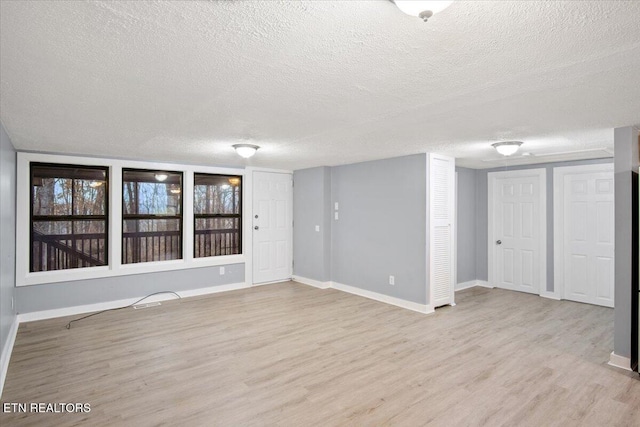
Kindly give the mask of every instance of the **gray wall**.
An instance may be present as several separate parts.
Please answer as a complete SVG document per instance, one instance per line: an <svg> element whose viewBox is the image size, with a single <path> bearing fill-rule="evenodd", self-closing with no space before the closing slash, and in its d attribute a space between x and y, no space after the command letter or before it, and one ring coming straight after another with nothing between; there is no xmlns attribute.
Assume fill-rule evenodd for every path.
<svg viewBox="0 0 640 427"><path fill-rule="evenodd" d="M614 353L620 356L631 357L631 322L638 319L631 319L631 298L638 298L638 295L632 295L632 237L632 181L632 171L637 172L639 167L638 140L638 130L631 127L615 128L614 135L615 163L615 292L614 339Z"/></svg>
<svg viewBox="0 0 640 427"><path fill-rule="evenodd" d="M339 202L339 220L332 220L331 231L332 252L331 273L333 281L344 284L422 304L427 304L426 239L426 154L408 156L341 166L331 168L331 205ZM395 287L388 284L390 275L395 275Z"/></svg>
<svg viewBox="0 0 640 427"><path fill-rule="evenodd" d="M331 192L330 183L331 176L329 167L319 167L310 169L295 171L293 176L294 184L293 190L294 222L293 247L294 275L324 282L331 280L330 269L331 229L330 214L330 196ZM314 230L316 226L320 227L319 231Z"/></svg>
<svg viewBox="0 0 640 427"><path fill-rule="evenodd" d="M16 311L12 306L15 288L15 228L16 216L15 212L16 188L16 152L3 126L0 123L0 352L4 349L8 339L10 328L16 318Z"/></svg>
<svg viewBox="0 0 640 427"><path fill-rule="evenodd" d="M107 302L121 299L140 298L158 291L173 291L177 292L234 283L244 282L244 263L225 265L225 275L219 275L219 267L208 267L104 278L83 280L40 285L23 286L16 288L18 313L25 313L83 305Z"/></svg>
<svg viewBox="0 0 640 427"><path fill-rule="evenodd" d="M549 163L480 170L476 170L477 211L476 226L476 261L477 269L476 274L478 280L488 280L488 190L487 186L488 180L487 173L492 172L510 170L535 169L542 168L546 169L547 224L547 291L554 291L554 252L553 247L554 243L553 232L553 169L557 167L607 163L612 163L614 159L594 159L577 161Z"/></svg>
<svg viewBox="0 0 640 427"><path fill-rule="evenodd" d="M457 282L460 283L475 280L477 275L476 260L476 222L477 218L476 213L476 170L459 167L456 167L457 177L457 272Z"/></svg>

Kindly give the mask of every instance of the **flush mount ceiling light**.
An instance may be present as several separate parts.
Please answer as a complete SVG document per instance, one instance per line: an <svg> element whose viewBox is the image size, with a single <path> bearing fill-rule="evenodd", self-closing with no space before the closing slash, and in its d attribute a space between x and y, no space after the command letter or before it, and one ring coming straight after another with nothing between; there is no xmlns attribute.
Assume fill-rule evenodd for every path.
<svg viewBox="0 0 640 427"><path fill-rule="evenodd" d="M103 182L101 181L91 181L89 184L90 187L95 188L102 186Z"/></svg>
<svg viewBox="0 0 640 427"><path fill-rule="evenodd" d="M240 184L241 180L239 177L232 177L228 179L228 182L233 186L237 186Z"/></svg>
<svg viewBox="0 0 640 427"><path fill-rule="evenodd" d="M168 177L168 175L164 173L156 173L154 176L156 180L161 182L165 181Z"/></svg>
<svg viewBox="0 0 640 427"><path fill-rule="evenodd" d="M248 144L234 144L233 147L237 153L239 155L244 158L249 158L253 156L260 147L256 145Z"/></svg>
<svg viewBox="0 0 640 427"><path fill-rule="evenodd" d="M419 17L425 22L432 16L450 6L453 1L435 0L392 0L401 11L409 15Z"/></svg>
<svg viewBox="0 0 640 427"><path fill-rule="evenodd" d="M504 156L510 156L516 153L523 142L519 141L507 141L501 142L491 144L496 150L496 151Z"/></svg>

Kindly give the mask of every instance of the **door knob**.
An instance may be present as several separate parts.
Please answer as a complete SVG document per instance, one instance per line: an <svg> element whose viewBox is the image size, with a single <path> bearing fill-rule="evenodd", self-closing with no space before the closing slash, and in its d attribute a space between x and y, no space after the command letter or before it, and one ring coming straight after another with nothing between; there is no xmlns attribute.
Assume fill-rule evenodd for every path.
<svg viewBox="0 0 640 427"><path fill-rule="evenodd" d="M497 245L501 245L502 243L502 241L501 240L497 240L496 243Z"/></svg>
<svg viewBox="0 0 640 427"><path fill-rule="evenodd" d="M259 230L259 226L254 226L254 230Z"/></svg>

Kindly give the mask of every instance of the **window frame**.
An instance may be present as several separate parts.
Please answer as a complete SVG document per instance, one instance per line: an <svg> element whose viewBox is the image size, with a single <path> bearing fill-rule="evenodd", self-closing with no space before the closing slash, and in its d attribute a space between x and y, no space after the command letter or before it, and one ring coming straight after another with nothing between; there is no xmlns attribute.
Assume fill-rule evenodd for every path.
<svg viewBox="0 0 640 427"><path fill-rule="evenodd" d="M37 272L29 272L30 252L30 238L16 240L16 287L138 274L245 263L245 279L250 276L252 252L250 226L251 198L250 187L245 187L242 196L242 230L243 238L241 254L198 258L193 257L193 251L183 249L193 247L194 224L193 219L193 195L194 173L242 176L243 185L250 186L251 169L217 167L209 166L127 160L119 159L36 153L17 152L16 214L16 231L18 236L30 236L31 219L30 163L39 163L64 164L71 165L107 167L109 176L108 216L109 226L107 235L108 245L108 265L104 266ZM182 232L183 258L178 260L155 261L130 264L121 264L122 230L122 170L127 168L183 172L182 223Z"/></svg>
<svg viewBox="0 0 640 427"><path fill-rule="evenodd" d="M239 214L199 214L193 213L193 246L192 250L194 259L202 259L222 257L228 255L211 255L207 257L196 257L196 223L197 219L233 218L239 218L239 234L238 238L239 244L239 254L242 254L244 249L243 234L244 236L243 230L244 222L243 218L244 214L244 203L243 199L244 189L244 176L237 174L233 175L229 174L214 174L198 172L193 172L194 184L192 190L192 192L194 199L191 207L195 206L195 181L196 175L204 175L222 177L240 177L239 198Z"/></svg>
<svg viewBox="0 0 640 427"><path fill-rule="evenodd" d="M124 222L128 220L159 220L170 219L179 220L179 228L178 232L181 236L179 246L179 251L180 257L174 260L150 261L141 261L129 263L124 263L125 255L125 249L122 243L124 236L124 230L121 231L121 258L120 262L124 265L139 264L145 264L151 262L160 262L175 261L184 259L184 224L185 220L184 213L184 191L185 171L167 170L144 169L136 168L122 168L122 172L121 187L122 191L121 204L121 224L124 229ZM124 177L125 172L161 173L164 172L171 174L180 174L180 214L176 215L142 214L125 214L124 189L125 182Z"/></svg>
<svg viewBox="0 0 640 427"><path fill-rule="evenodd" d="M40 218L35 221L69 221L73 224L74 221L88 220L103 220L105 229L104 256L106 266L109 266L109 219L110 185L109 168L105 166L70 164L34 162L30 162L29 167L29 236L29 273L36 273L56 271L66 271L76 269L74 268L70 269L50 270L32 271L34 263L33 255L34 231L34 208L33 204L34 194L34 190L32 182L33 168L38 167L71 168L78 167L85 169L99 170L105 172L105 197L104 215L95 215L87 216L75 215L73 211L75 195L75 190L72 186L72 202L70 215L39 215ZM96 268L101 266L94 266L92 267L80 267L83 268ZM71 236L75 235L72 232Z"/></svg>

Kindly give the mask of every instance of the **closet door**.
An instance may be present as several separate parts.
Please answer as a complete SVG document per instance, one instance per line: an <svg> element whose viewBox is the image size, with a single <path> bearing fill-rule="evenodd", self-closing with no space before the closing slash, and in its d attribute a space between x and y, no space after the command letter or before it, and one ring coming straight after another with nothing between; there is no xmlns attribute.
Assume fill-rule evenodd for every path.
<svg viewBox="0 0 640 427"><path fill-rule="evenodd" d="M454 222L455 214L455 159L435 154L428 154L428 183L427 187L428 193L429 251L429 277L430 299L429 303L433 308L445 305L454 305L454 288L455 266L454 250L455 234Z"/></svg>

